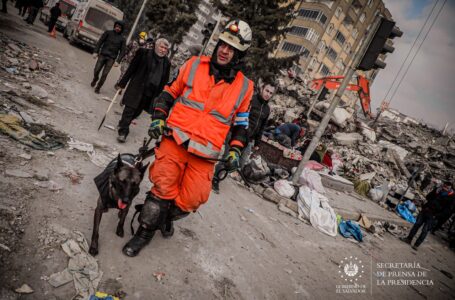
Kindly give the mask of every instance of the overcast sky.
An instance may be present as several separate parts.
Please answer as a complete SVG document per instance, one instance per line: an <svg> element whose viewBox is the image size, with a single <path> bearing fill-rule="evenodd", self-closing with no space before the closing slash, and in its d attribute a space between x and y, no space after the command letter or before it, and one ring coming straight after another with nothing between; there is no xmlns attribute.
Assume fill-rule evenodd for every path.
<svg viewBox="0 0 455 300"><path fill-rule="evenodd" d="M455 1L448 0L413 63L407 75L403 81L390 106L397 109L405 114L435 125L441 128L447 122L451 122L451 128L455 128L455 53L454 49L455 23ZM383 0L397 24L404 33L401 38L395 38L395 52L388 55L386 69L380 71L372 86L372 102L375 109L383 99L396 73L407 54L419 31L436 0ZM430 26L431 22L438 11L444 0L439 0L431 19L427 22L426 29ZM424 37L425 29L419 40Z"/></svg>

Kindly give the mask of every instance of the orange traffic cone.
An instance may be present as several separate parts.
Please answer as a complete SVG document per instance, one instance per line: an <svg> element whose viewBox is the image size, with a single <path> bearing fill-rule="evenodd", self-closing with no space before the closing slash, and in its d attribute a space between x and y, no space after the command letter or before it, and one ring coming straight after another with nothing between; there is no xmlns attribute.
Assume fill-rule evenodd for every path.
<svg viewBox="0 0 455 300"><path fill-rule="evenodd" d="M56 38L56 28L55 25L50 33L50 36L54 38Z"/></svg>

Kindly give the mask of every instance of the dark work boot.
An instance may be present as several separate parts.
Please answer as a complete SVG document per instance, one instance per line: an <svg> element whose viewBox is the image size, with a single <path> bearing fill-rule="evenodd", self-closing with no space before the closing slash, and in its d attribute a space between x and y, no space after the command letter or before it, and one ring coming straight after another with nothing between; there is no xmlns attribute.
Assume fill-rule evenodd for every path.
<svg viewBox="0 0 455 300"><path fill-rule="evenodd" d="M413 240L407 237L400 237L400 240L408 244L411 244L412 241Z"/></svg>
<svg viewBox="0 0 455 300"><path fill-rule="evenodd" d="M120 135L117 137L117 141L120 143L125 143L126 141L126 135Z"/></svg>
<svg viewBox="0 0 455 300"><path fill-rule="evenodd" d="M164 238L169 238L173 236L174 232L173 220L167 219L164 224L161 225L160 228L161 233Z"/></svg>
<svg viewBox="0 0 455 300"><path fill-rule="evenodd" d="M91 87L95 87L95 86L97 82L96 78L95 80L94 78L91 83Z"/></svg>
<svg viewBox="0 0 455 300"><path fill-rule="evenodd" d="M155 231L147 229L142 226L140 226L138 230L131 240L123 247L122 252L126 255L130 257L134 257L138 255L141 250L148 244L149 244L154 235Z"/></svg>
<svg viewBox="0 0 455 300"><path fill-rule="evenodd" d="M100 87L97 86L94 91L96 94L100 94Z"/></svg>

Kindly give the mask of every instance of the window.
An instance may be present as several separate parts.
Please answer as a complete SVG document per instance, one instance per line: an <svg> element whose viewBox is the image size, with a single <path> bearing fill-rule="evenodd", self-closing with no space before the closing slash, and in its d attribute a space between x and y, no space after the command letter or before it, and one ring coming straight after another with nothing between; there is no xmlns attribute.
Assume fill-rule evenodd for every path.
<svg viewBox="0 0 455 300"><path fill-rule="evenodd" d="M321 41L318 46L318 51L323 51L324 50L326 46L324 41Z"/></svg>
<svg viewBox="0 0 455 300"><path fill-rule="evenodd" d="M357 38L358 34L358 29L356 28L354 28L352 32L352 36L355 38Z"/></svg>
<svg viewBox="0 0 455 300"><path fill-rule="evenodd" d="M291 52L300 53L301 49L302 51L303 46L287 42L284 42L282 46L282 50L284 51Z"/></svg>
<svg viewBox="0 0 455 300"><path fill-rule="evenodd" d="M306 39L311 42L311 43L316 44L317 40L319 39L319 35L314 29L310 28L301 27L297 26L293 26L290 31L290 33L295 35L300 36Z"/></svg>
<svg viewBox="0 0 455 300"><path fill-rule="evenodd" d="M200 4L198 7L200 11L201 11L207 15L210 14L210 9L205 6L205 5Z"/></svg>
<svg viewBox="0 0 455 300"><path fill-rule="evenodd" d="M336 51L330 47L328 47L327 53L327 57L333 61L335 61L338 55Z"/></svg>
<svg viewBox="0 0 455 300"><path fill-rule="evenodd" d="M359 21L363 23L364 22L366 17L365 13L364 13L360 16L359 20L361 20Z"/></svg>
<svg viewBox="0 0 455 300"><path fill-rule="evenodd" d="M342 8L340 7L338 7L335 12L336 17L339 18L341 16L342 12Z"/></svg>
<svg viewBox="0 0 455 300"><path fill-rule="evenodd" d="M351 49L351 44L350 43L346 43L345 47L345 51L349 54L349 53Z"/></svg>
<svg viewBox="0 0 455 300"><path fill-rule="evenodd" d="M315 67L316 63L316 59L314 57L310 62L308 66L309 68L313 69Z"/></svg>
<svg viewBox="0 0 455 300"><path fill-rule="evenodd" d="M318 22L323 25L326 23L327 19L327 17L320 11L316 10L300 9L299 13L297 14L301 17L305 19L309 19Z"/></svg>
<svg viewBox="0 0 455 300"><path fill-rule="evenodd" d="M345 65L341 59L339 59L336 64L336 65L341 71L345 69Z"/></svg>
<svg viewBox="0 0 455 300"><path fill-rule="evenodd" d="M305 58L305 59L308 58L310 53L309 50L304 47L302 47L303 49L303 51L301 51L301 56Z"/></svg>
<svg viewBox="0 0 455 300"><path fill-rule="evenodd" d="M332 35L332 33L334 29L334 25L331 23L328 27L326 31L327 31L327 34Z"/></svg>
<svg viewBox="0 0 455 300"><path fill-rule="evenodd" d="M114 17L104 12L93 7L91 7L87 12L85 19L86 22L90 25L98 29L104 30L108 30L112 29L116 20Z"/></svg>
<svg viewBox="0 0 455 300"><path fill-rule="evenodd" d="M329 75L330 71L328 67L324 64L321 64L321 66L319 70L319 73L323 75L324 76L325 76Z"/></svg>
<svg viewBox="0 0 455 300"><path fill-rule="evenodd" d="M341 45L343 45L345 43L346 39L344 35L339 31L338 30L335 37L337 42Z"/></svg>

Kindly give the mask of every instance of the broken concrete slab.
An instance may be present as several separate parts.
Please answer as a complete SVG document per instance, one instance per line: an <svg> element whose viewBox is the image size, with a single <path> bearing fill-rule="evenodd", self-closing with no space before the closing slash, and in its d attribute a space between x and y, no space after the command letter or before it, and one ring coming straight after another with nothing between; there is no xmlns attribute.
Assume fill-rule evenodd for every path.
<svg viewBox="0 0 455 300"><path fill-rule="evenodd" d="M356 132L350 133L349 133L338 132L334 134L333 137L337 143L338 144L340 145L351 146L363 140L363 136Z"/></svg>
<svg viewBox="0 0 455 300"><path fill-rule="evenodd" d="M4 171L6 176L22 178L32 178L33 176L33 175L27 172L20 170L14 170L8 169Z"/></svg>
<svg viewBox="0 0 455 300"><path fill-rule="evenodd" d="M321 177L322 185L325 187L330 188L337 191L344 192L353 192L354 190L354 184L350 181L338 175L331 175L324 173L319 173Z"/></svg>
<svg viewBox="0 0 455 300"><path fill-rule="evenodd" d="M48 93L45 89L37 85L33 84L31 86L31 94L36 97L42 99L43 99L47 98L49 94Z"/></svg>

